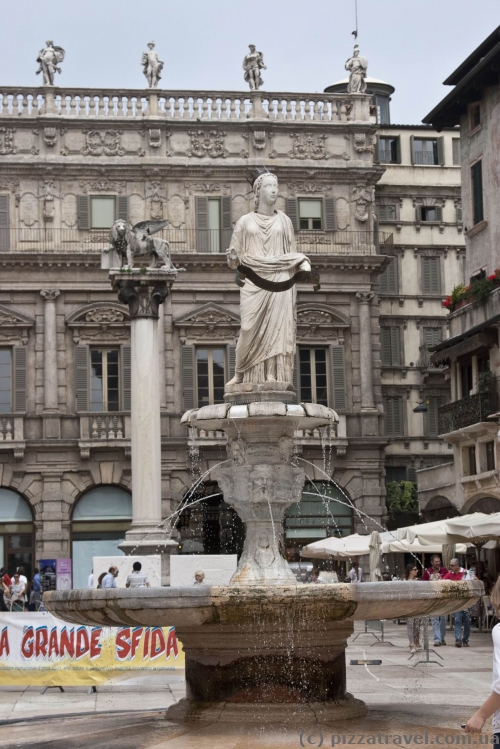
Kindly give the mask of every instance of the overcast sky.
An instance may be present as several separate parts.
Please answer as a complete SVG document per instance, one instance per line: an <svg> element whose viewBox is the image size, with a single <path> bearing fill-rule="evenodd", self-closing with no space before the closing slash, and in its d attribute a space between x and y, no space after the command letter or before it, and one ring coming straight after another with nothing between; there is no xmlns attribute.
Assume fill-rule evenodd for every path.
<svg viewBox="0 0 500 749"><path fill-rule="evenodd" d="M2 7L0 30L0 85L39 86L41 76L35 76L37 52L48 38L67 51L62 73L56 83L70 87L143 87L145 82L139 62L148 41L154 40L165 66L161 85L166 89L245 90L241 64L250 42L263 52L267 69L264 73L264 91L320 92L328 85L347 76L343 65L352 52L354 21L354 0L276 0L268 2L244 0L79 0L17 0L0 0ZM359 45L369 62L369 76L390 82L396 88L391 108L392 123L418 123L450 90L441 83L474 48L500 24L500 0L358 0Z"/></svg>

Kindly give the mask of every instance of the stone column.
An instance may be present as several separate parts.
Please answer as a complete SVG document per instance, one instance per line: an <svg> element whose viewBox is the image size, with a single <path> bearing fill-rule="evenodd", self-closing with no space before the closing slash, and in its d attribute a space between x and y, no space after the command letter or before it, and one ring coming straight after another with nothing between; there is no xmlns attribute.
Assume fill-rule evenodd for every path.
<svg viewBox="0 0 500 749"><path fill-rule="evenodd" d="M166 398L166 371L165 348L165 311L162 306L159 311L158 330L159 372L160 407L162 411L167 409Z"/></svg>
<svg viewBox="0 0 500 749"><path fill-rule="evenodd" d="M361 410L374 410L373 380L373 360L370 303L374 296L374 292L359 292L355 295L358 301L359 317L360 361L361 406Z"/></svg>
<svg viewBox="0 0 500 749"><path fill-rule="evenodd" d="M39 292L45 301L44 308L44 409L43 413L44 433L44 438L60 438L60 424L58 402L57 348L56 301L61 292L56 289L44 289Z"/></svg>
<svg viewBox="0 0 500 749"><path fill-rule="evenodd" d="M158 340L158 311L175 279L176 273L148 269L146 273L136 271L124 273L114 270L110 272L113 288L118 291L118 299L129 307L131 323L131 439L132 473L132 525L120 547L125 553L137 555L162 554L162 583L168 585L170 573L169 554L178 551L176 542L168 540L170 525L163 526L161 509L161 448L159 351Z"/></svg>

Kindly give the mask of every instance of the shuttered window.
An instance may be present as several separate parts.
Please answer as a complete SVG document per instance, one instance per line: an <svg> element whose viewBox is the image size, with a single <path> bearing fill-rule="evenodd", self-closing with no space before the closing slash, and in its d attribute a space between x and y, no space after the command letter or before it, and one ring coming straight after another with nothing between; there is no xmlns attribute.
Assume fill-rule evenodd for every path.
<svg viewBox="0 0 500 749"><path fill-rule="evenodd" d="M417 210L417 221L422 222L442 222L443 218L443 211L442 206L418 206L416 210Z"/></svg>
<svg viewBox="0 0 500 749"><path fill-rule="evenodd" d="M10 248L10 234L9 211L9 195L0 195L0 252L7 252Z"/></svg>
<svg viewBox="0 0 500 749"><path fill-rule="evenodd" d="M197 347L195 351L196 371L196 386L197 406L202 407L208 405L218 404L224 402L224 390L226 379L226 348L213 348Z"/></svg>
<svg viewBox="0 0 500 749"><path fill-rule="evenodd" d="M411 141L412 163L415 165L421 165L425 166L434 165L445 165L444 150L444 137L440 137L435 139L422 139L411 136Z"/></svg>
<svg viewBox="0 0 500 749"><path fill-rule="evenodd" d="M122 409L125 411L131 411L131 346L127 344L121 347L121 375L122 397Z"/></svg>
<svg viewBox="0 0 500 749"><path fill-rule="evenodd" d="M473 219L473 224L475 225L484 220L483 192L482 171L482 160L478 160L471 168L472 197Z"/></svg>
<svg viewBox="0 0 500 749"><path fill-rule="evenodd" d="M328 351L326 348L308 348L300 347L299 352L299 369L300 391L300 398L301 402L317 403L325 406L329 406L327 365Z"/></svg>
<svg viewBox="0 0 500 749"><path fill-rule="evenodd" d="M392 259L380 276L380 292L383 294L389 294L398 293L398 282L397 263L396 259Z"/></svg>
<svg viewBox="0 0 500 749"><path fill-rule="evenodd" d="M78 226L79 230L100 229L109 230L115 220L120 219L128 221L128 197L109 195L99 196L77 195Z"/></svg>
<svg viewBox="0 0 500 749"><path fill-rule="evenodd" d="M294 230L296 233L299 229L299 219L297 199L293 198L286 198L286 212L290 219Z"/></svg>
<svg viewBox="0 0 500 749"><path fill-rule="evenodd" d="M231 210L231 197L227 196L209 198L202 196L195 196L196 227L197 243L196 248L198 252L220 253L229 248L232 233Z"/></svg>
<svg viewBox="0 0 500 749"><path fill-rule="evenodd" d="M298 199L299 225L300 230L323 230L323 205L322 200L318 199Z"/></svg>
<svg viewBox="0 0 500 749"><path fill-rule="evenodd" d="M338 411L343 411L347 410L346 380L345 377L345 363L344 346L338 345L330 345L330 352L332 380L331 391L331 407Z"/></svg>
<svg viewBox="0 0 500 749"><path fill-rule="evenodd" d="M13 348L14 391L13 394L14 408L14 412L25 412L27 405L27 351L26 347L21 346Z"/></svg>
<svg viewBox="0 0 500 749"><path fill-rule="evenodd" d="M195 374L194 351L194 346L183 345L181 354L182 382L183 410L186 411L195 408Z"/></svg>
<svg viewBox="0 0 500 749"><path fill-rule="evenodd" d="M428 327L424 329L424 341L425 345L429 348L436 345L442 341L442 328L438 327Z"/></svg>
<svg viewBox="0 0 500 749"><path fill-rule="evenodd" d="M75 346L75 374L76 408L77 412L100 412L131 411L131 350L130 345L124 345L120 348L90 348L84 345Z"/></svg>
<svg viewBox="0 0 500 749"><path fill-rule="evenodd" d="M12 413L12 408L12 348L5 348L0 350L0 413Z"/></svg>
<svg viewBox="0 0 500 749"><path fill-rule="evenodd" d="M232 379L235 374L236 352L236 347L232 345L228 345L227 348L228 375L227 377L228 381Z"/></svg>
<svg viewBox="0 0 500 749"><path fill-rule="evenodd" d="M377 209L378 221L395 221L397 216L396 210L396 206L392 204L385 205L379 205Z"/></svg>
<svg viewBox="0 0 500 749"><path fill-rule="evenodd" d="M438 409L444 405L445 401L444 397L437 397L431 396L426 399L427 412L424 415L424 436L437 437L438 435Z"/></svg>
<svg viewBox="0 0 500 749"><path fill-rule="evenodd" d="M460 148L460 138L452 138L452 155L453 165L459 166L461 161Z"/></svg>
<svg viewBox="0 0 500 749"><path fill-rule="evenodd" d="M385 415L385 434L388 436L402 436L404 432L403 413L403 398L400 396L389 396L383 398L383 402Z"/></svg>
<svg viewBox="0 0 500 749"><path fill-rule="evenodd" d="M401 157L400 140L399 135L395 137L380 137L378 140L378 149L377 147L378 161L381 163L394 164L401 163Z"/></svg>
<svg viewBox="0 0 500 749"><path fill-rule="evenodd" d="M426 294L441 294L440 257L422 257L422 292Z"/></svg>
<svg viewBox="0 0 500 749"><path fill-rule="evenodd" d="M401 363L401 331L399 326L385 326L381 328L381 353L382 365L387 366L399 366Z"/></svg>
<svg viewBox="0 0 500 749"><path fill-rule="evenodd" d="M456 219L457 223L463 223L463 211L462 206L463 205L459 204L456 207Z"/></svg>

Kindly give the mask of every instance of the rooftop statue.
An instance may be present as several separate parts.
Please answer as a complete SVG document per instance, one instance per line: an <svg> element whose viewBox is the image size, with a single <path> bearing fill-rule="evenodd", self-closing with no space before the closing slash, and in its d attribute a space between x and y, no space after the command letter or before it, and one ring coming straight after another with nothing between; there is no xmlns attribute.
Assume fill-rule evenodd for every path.
<svg viewBox="0 0 500 749"><path fill-rule="evenodd" d="M365 93L367 88L366 79L368 63L367 59L364 57L359 55L359 46L356 44L354 48L353 56L346 61L345 66L346 70L350 71L350 75L347 90L348 93Z"/></svg>
<svg viewBox="0 0 500 749"><path fill-rule="evenodd" d="M249 84L251 90L258 90L264 83L260 73L261 69L267 69L264 64L263 53L256 51L255 45L249 45L250 52L245 56L243 63L243 68L245 72L244 78Z"/></svg>
<svg viewBox="0 0 500 749"><path fill-rule="evenodd" d="M52 41L46 41L46 47L41 50L40 51L36 61L40 63L39 68L36 72L37 75L43 72L43 85L54 86L54 76L55 72L61 73L61 69L58 64L64 62L65 51L62 47L54 46Z"/></svg>
<svg viewBox="0 0 500 749"><path fill-rule="evenodd" d="M278 195L278 179L273 173L263 173L255 181L253 187L255 198L255 210L241 217L237 222L227 254L229 267L239 270L241 282L240 296L241 330L236 350L235 376L228 384L278 382L291 384L296 344L296 331L295 308L296 291L293 285L302 273L310 274L311 266L308 257L295 251L294 231L290 218L281 211L275 210L275 205Z"/></svg>
<svg viewBox="0 0 500 749"><path fill-rule="evenodd" d="M164 62L159 60L157 52L154 51L155 43L151 41L148 45L148 51L142 54L141 63L143 66L143 72L148 82L148 86L151 88L156 88L161 78L160 74L164 66Z"/></svg>

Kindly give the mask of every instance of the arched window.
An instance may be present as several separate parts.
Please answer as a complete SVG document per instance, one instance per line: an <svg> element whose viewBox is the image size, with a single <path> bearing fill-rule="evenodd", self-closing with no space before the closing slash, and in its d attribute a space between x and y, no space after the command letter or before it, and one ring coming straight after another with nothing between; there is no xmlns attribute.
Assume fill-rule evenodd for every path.
<svg viewBox="0 0 500 749"><path fill-rule="evenodd" d="M347 536L354 532L353 523L353 510L348 497L335 483L325 481L305 482L301 501L288 508L285 514L285 542L288 561L299 561L302 547L317 540L332 536Z"/></svg>
<svg viewBox="0 0 500 749"><path fill-rule="evenodd" d="M100 556L120 556L124 553L118 548L131 524L132 514L132 500L131 495L120 487L109 485L103 485L92 489L82 496L75 505L72 517L73 588L86 588L93 564L93 557Z"/></svg>
<svg viewBox="0 0 500 749"><path fill-rule="evenodd" d="M34 532L33 515L29 503L16 492L5 488L0 488L0 566L5 566L11 576L18 566L24 566L26 576L31 580L34 563Z"/></svg>

